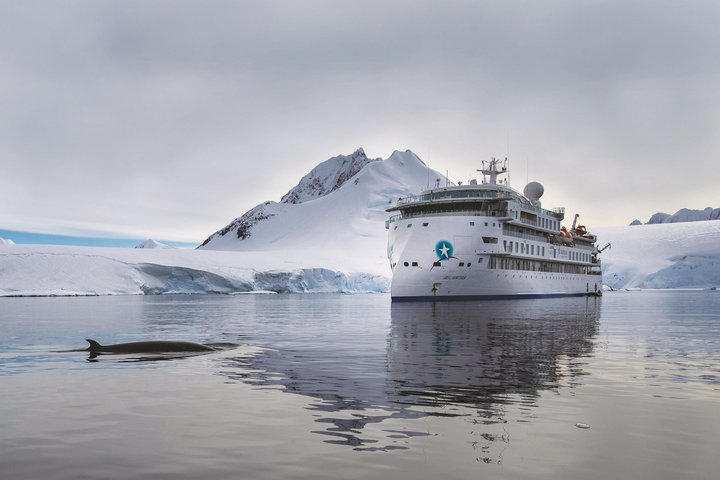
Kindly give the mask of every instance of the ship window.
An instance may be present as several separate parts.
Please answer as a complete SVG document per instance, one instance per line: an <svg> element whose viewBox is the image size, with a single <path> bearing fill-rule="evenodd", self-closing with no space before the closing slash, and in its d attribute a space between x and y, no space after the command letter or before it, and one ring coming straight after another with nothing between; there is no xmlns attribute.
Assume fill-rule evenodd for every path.
<svg viewBox="0 0 720 480"><path fill-rule="evenodd" d="M470 267L471 266L471 262L468 262L467 265L467 267Z"/></svg>
<svg viewBox="0 0 720 480"><path fill-rule="evenodd" d="M470 226L474 226L475 224L475 222L470 222Z"/></svg>
<svg viewBox="0 0 720 480"><path fill-rule="evenodd" d="M407 228L409 228L413 225L411 223L409 224L407 224Z"/></svg>
<svg viewBox="0 0 720 480"><path fill-rule="evenodd" d="M437 261L433 263L434 268L435 267L439 267L441 266L441 262L439 261Z"/></svg>
<svg viewBox="0 0 720 480"><path fill-rule="evenodd" d="M531 245L531 254L534 255L534 245Z"/></svg>
<svg viewBox="0 0 720 480"><path fill-rule="evenodd" d="M408 262L404 262L404 266L407 267L409 266L409 263Z"/></svg>
<svg viewBox="0 0 720 480"><path fill-rule="evenodd" d="M394 227L394 230L397 230L398 226L396 224Z"/></svg>
<svg viewBox="0 0 720 480"><path fill-rule="evenodd" d="M415 267L419 266L418 265L418 262L412 262L412 266Z"/></svg>
<svg viewBox="0 0 720 480"><path fill-rule="evenodd" d="M485 222L484 225L486 228L488 226L488 222Z"/></svg>
<svg viewBox="0 0 720 480"><path fill-rule="evenodd" d="M498 238L496 237L482 237L483 242L489 244L497 244L498 242Z"/></svg>
<svg viewBox="0 0 720 480"><path fill-rule="evenodd" d="M424 228L425 227L426 227L430 224L428 223L424 223L422 224Z"/></svg>

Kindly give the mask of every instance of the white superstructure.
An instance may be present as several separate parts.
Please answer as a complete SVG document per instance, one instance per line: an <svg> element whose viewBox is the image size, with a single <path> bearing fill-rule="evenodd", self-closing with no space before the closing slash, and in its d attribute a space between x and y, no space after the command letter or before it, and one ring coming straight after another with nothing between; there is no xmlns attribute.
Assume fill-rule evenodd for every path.
<svg viewBox="0 0 720 480"><path fill-rule="evenodd" d="M415 196L402 198L387 212L398 212L387 221L388 237L388 256L393 273L391 294L394 301L413 300L585 295L602 295L602 281L595 236L588 233L583 225L576 226L577 214L570 230L560 225L564 217L564 208L548 210L542 208L539 200L543 193L543 186L536 182L529 183L521 194L506 184L498 183L498 176L507 174L507 167L494 158L481 171L484 177L482 184L472 181L467 185L435 187Z"/></svg>

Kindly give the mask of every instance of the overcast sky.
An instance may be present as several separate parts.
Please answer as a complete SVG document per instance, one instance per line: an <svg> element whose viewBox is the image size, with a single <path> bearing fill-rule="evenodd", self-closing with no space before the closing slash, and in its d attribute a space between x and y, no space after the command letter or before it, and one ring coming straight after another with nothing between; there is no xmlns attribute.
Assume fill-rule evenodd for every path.
<svg viewBox="0 0 720 480"><path fill-rule="evenodd" d="M279 198L322 160L363 147L369 156L386 158L395 150L409 149L454 180L467 180L484 158L505 156L509 145L513 186L522 191L526 178L545 184L544 207L565 206L570 215L579 212L587 226L625 225L636 218L646 221L653 212L720 205L720 1L539 1L369 1L178 1L0 1L0 229L72 234L117 235L198 242L257 204Z"/></svg>

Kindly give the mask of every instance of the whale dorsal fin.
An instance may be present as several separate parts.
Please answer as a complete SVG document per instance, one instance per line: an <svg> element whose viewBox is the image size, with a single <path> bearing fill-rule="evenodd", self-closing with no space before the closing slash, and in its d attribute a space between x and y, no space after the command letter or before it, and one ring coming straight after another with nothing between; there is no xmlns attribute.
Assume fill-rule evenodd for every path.
<svg viewBox="0 0 720 480"><path fill-rule="evenodd" d="M98 342L92 339L86 339L86 341L90 343L88 350L92 352L93 351L98 351L103 347Z"/></svg>

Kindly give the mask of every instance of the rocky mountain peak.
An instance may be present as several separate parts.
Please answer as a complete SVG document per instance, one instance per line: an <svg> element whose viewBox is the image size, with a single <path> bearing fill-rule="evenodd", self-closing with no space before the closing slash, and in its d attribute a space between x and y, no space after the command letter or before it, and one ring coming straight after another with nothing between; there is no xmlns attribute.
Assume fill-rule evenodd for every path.
<svg viewBox="0 0 720 480"><path fill-rule="evenodd" d="M322 162L301 179L299 183L282 197L280 203L298 204L324 196L336 190L370 163L381 159L369 159L362 148L358 148L352 155L340 155Z"/></svg>

